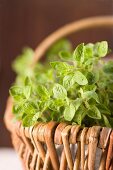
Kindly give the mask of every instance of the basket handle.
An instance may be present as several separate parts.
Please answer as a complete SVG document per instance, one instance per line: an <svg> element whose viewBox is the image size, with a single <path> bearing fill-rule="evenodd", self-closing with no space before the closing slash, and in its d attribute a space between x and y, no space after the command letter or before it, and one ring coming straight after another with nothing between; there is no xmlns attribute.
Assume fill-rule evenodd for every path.
<svg viewBox="0 0 113 170"><path fill-rule="evenodd" d="M83 30L87 28L104 27L113 27L113 16L102 16L100 17L92 17L85 19L84 19L70 23L62 27L51 34L43 41L39 44L35 51L33 63L33 65L42 57L52 44L56 42L58 40L66 36L75 32Z"/></svg>

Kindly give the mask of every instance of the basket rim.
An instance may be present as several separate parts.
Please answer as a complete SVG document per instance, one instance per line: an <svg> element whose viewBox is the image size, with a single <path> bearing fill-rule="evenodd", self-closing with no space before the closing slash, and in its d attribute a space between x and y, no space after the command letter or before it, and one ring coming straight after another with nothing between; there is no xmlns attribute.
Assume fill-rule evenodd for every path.
<svg viewBox="0 0 113 170"><path fill-rule="evenodd" d="M39 145L42 143L46 143L48 149L47 154L48 152L54 169L58 170L59 168L59 161L58 156L56 150L57 150L56 145L60 145L59 146L63 145L64 147L65 152L67 161L69 161L68 164L71 167L73 167L72 154L71 156L70 149L70 144L77 144L79 154L80 152L81 154L81 166L85 165L84 164L84 153L85 145L88 145L88 155L89 153L88 162L88 167L93 170L95 165L95 161L96 149L98 148L102 150L104 155L104 151L106 155L107 156L100 160L100 167L106 167L107 170L108 168L113 166L111 163L113 158L112 147L113 149L113 130L109 128L97 126L93 126L89 128L85 127L86 128L82 128L78 125L79 126L73 125L69 125L65 123L50 122L46 123L38 123L37 125L27 128L29 127L23 127L21 123L19 121L14 124L11 121L13 116L11 110L12 102L10 97L7 102L7 108L5 113L5 117L4 117L7 128L11 133L12 135L12 141L15 148L16 150L18 148L16 141L20 140L23 147L23 141L26 146L28 150L28 153L32 153L32 155L34 151L33 146L37 149L37 146L41 149L40 152L42 159L45 160L44 156L41 150L42 146ZM84 148L83 150L81 149ZM16 151L19 152L21 151Z"/></svg>
<svg viewBox="0 0 113 170"><path fill-rule="evenodd" d="M89 17L81 19L80 19L76 21L71 22L61 27L52 33L48 36L36 47L34 57L33 63L30 65L34 66L36 62L40 59L51 46L53 44L60 39L69 35L73 33L76 33L83 30L93 28L103 28L101 27L108 28L112 28L113 26L113 16L111 15L105 15L101 16L97 16Z"/></svg>
<svg viewBox="0 0 113 170"><path fill-rule="evenodd" d="M46 139L42 138L41 133L44 133L46 127L51 128L52 125L53 130L55 127L55 131L57 128L57 130L54 135L55 135L54 140L55 138L55 143L58 144L62 143L61 140L60 138L59 140L59 136L61 137L62 130L66 128L66 127L70 127L68 128L71 129L77 128L77 131L80 131L80 133L77 138L77 142L81 141L81 134L82 130L86 128L89 132L90 134L91 129L97 130L102 134L98 137L100 138L99 140L98 147L104 149L107 145L108 137L107 139L103 141L104 137L105 139L106 137L105 133L106 134L109 136L112 130L111 128L98 126L84 127L83 127L79 125L75 125L69 124L65 122L58 122L54 121L46 122L36 122L38 123L33 126L29 127L23 127L21 121L16 121L15 123L12 121L14 116L11 111L12 111L12 99L10 98L8 98L6 110L5 114L4 119L5 124L8 130L12 133L16 131L20 136L21 132L21 129L24 129L25 133L25 135L27 138L31 138L31 134L30 136L31 130L37 131L37 130L39 131L35 134L33 134L37 137L38 134L39 136L39 140L43 142ZM88 144L89 137L89 133L86 138L86 139L85 143ZM73 138L70 138L70 143L76 143L75 141L73 142Z"/></svg>

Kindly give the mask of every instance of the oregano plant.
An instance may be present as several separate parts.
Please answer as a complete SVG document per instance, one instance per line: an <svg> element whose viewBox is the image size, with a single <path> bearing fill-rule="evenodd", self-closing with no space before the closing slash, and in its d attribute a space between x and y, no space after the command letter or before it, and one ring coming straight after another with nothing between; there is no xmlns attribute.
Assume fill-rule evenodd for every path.
<svg viewBox="0 0 113 170"><path fill-rule="evenodd" d="M43 62L38 62L34 68L31 67L31 63L33 59L34 52L29 48L24 49L23 53L15 60L13 64L13 69L17 72L17 77L14 85L11 87L9 92L13 99L13 108L12 110L15 115L15 118L21 121L24 126L31 126L41 121L42 122L54 121L61 122L66 122L70 124L78 124L84 126L88 126L99 125L113 128L113 61L106 61L102 59L107 55L108 51L108 43L105 41L98 42L94 44L90 43L87 44L83 43L79 44L73 51L71 44L66 40L62 40L54 44L51 48L47 53L47 59Z"/></svg>

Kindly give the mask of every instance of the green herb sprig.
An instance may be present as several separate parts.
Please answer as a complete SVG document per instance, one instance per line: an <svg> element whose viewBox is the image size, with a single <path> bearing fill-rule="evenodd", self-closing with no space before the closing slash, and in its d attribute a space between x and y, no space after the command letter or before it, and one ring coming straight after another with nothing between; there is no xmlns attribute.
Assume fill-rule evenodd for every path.
<svg viewBox="0 0 113 170"><path fill-rule="evenodd" d="M100 125L102 126L113 127L113 61L105 61L101 59L106 56L108 52L108 44L106 41L98 42L94 44L90 43L88 44L80 43L73 52L69 44L66 39L66 46L65 41L61 41L61 45L58 44L53 46L53 49L49 50L48 54L52 55L52 50L55 57L48 65L48 59L43 64L38 62L34 69L29 68L32 61L33 52L31 49L27 49L27 54L26 51L14 62L13 67L18 74L15 85L10 88L10 94L13 99L13 113L15 114L15 118L21 121L24 126L31 126L35 124L40 121L47 122L53 120L59 122L66 122L70 124L78 124L84 126Z"/></svg>

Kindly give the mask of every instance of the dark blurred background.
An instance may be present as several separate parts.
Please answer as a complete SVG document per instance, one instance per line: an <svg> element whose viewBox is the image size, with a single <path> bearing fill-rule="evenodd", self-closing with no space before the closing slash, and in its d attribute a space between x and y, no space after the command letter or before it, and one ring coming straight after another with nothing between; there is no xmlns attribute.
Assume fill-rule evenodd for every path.
<svg viewBox="0 0 113 170"><path fill-rule="evenodd" d="M35 49L38 44L49 34L58 28L68 23L79 19L93 16L104 15L113 15L113 0L0 0L0 146L11 146L9 134L5 128L3 121L4 110L5 108L6 100L8 96L8 90L11 84L14 80L15 76L11 69L11 65L12 61L21 51L24 46L29 46ZM113 29L106 29L93 29L80 32L71 36L70 37L75 45L80 42L96 41L103 40L108 40L112 49L113 47Z"/></svg>

